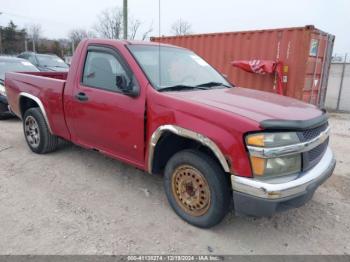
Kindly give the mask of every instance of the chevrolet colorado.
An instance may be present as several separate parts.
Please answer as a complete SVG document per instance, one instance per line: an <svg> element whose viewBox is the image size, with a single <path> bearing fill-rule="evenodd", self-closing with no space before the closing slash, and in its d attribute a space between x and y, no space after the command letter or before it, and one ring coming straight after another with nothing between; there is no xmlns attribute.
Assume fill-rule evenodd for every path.
<svg viewBox="0 0 350 262"><path fill-rule="evenodd" d="M6 73L5 84L9 103L12 111L23 120L24 135L29 148L38 155L54 151L61 137L85 148L96 150L153 174L164 174L164 188L171 207L182 219L196 226L206 228L216 225L223 219L232 205L236 213L255 216L269 216L276 212L302 205L310 199L318 186L332 174L336 162L328 143L330 130L325 112L311 105L283 96L233 86L204 60L191 51L178 47L156 43L91 39L82 41L75 52L69 72Z"/></svg>

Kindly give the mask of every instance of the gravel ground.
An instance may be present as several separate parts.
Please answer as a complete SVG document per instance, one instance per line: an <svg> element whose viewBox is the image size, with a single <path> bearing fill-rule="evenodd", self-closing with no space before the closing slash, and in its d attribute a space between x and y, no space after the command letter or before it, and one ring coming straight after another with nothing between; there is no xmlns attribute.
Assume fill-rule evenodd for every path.
<svg viewBox="0 0 350 262"><path fill-rule="evenodd" d="M332 114L330 121L332 127L331 144L338 161L334 175L316 191L313 199L301 208L278 214L270 218L259 218L237 217L231 212L221 224L210 230L202 230L187 224L177 217L168 204L162 186L162 177L147 174L95 152L85 150L75 146L64 146L57 152L46 155L37 155L30 152L23 138L21 123L15 120L0 121L0 254L240 254L350 254L350 157L350 114Z"/></svg>

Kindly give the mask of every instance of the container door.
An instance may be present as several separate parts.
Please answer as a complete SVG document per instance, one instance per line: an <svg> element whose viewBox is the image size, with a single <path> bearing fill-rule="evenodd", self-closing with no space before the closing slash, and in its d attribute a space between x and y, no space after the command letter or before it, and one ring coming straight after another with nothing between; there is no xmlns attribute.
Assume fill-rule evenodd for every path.
<svg viewBox="0 0 350 262"><path fill-rule="evenodd" d="M325 105L326 94L327 90L329 74L332 58L333 48L334 44L335 36L331 35L328 35L327 42L327 49L324 66L323 69L323 73L321 83L321 88L319 97L318 101L319 107L323 108Z"/></svg>
<svg viewBox="0 0 350 262"><path fill-rule="evenodd" d="M328 77L330 63L334 40L334 36L323 33L311 33L310 43L310 47L307 61L305 79L303 91L303 101L322 107L324 103L324 95L326 90L326 86Z"/></svg>

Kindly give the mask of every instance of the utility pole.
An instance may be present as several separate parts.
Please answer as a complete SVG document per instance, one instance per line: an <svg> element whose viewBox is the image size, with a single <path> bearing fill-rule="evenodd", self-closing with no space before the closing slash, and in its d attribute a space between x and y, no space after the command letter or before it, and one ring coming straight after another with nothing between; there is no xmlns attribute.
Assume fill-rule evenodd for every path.
<svg viewBox="0 0 350 262"><path fill-rule="evenodd" d="M124 40L127 40L128 36L128 11L127 0L123 0L123 36Z"/></svg>
<svg viewBox="0 0 350 262"><path fill-rule="evenodd" d="M336 111L339 111L340 107L340 102L342 94L343 85L345 73L347 57L347 53L346 52L342 68L341 80L339 90L337 101Z"/></svg>
<svg viewBox="0 0 350 262"><path fill-rule="evenodd" d="M72 53L72 57L75 51L75 44L73 39L71 45Z"/></svg>
<svg viewBox="0 0 350 262"><path fill-rule="evenodd" d="M33 35L32 40L33 52L35 53L36 52L35 43L34 37Z"/></svg>
<svg viewBox="0 0 350 262"><path fill-rule="evenodd" d="M3 50L2 45L2 28L0 25L0 53L1 55L3 53L2 48Z"/></svg>
<svg viewBox="0 0 350 262"><path fill-rule="evenodd" d="M0 54L2 54L2 34L1 36L2 32L2 28L0 25ZM0 12L0 16L2 13L3 12Z"/></svg>

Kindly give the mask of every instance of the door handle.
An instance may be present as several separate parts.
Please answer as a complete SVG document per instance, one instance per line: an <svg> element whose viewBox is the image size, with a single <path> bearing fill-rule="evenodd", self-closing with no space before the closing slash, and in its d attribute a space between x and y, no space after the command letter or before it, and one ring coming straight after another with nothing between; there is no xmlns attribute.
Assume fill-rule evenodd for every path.
<svg viewBox="0 0 350 262"><path fill-rule="evenodd" d="M87 101L88 100L88 96L86 96L86 94L82 92L79 92L79 93L75 95L75 98L80 101Z"/></svg>

